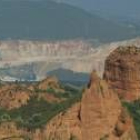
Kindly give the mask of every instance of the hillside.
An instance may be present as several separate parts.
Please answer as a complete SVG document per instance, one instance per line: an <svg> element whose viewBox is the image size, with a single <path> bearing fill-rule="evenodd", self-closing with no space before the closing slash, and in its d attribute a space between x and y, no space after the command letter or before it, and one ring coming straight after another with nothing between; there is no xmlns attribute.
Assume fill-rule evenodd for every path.
<svg viewBox="0 0 140 140"><path fill-rule="evenodd" d="M110 16L114 17L118 16L116 17L123 17L123 19L129 18L127 19L131 20L129 19L134 20L140 21L140 15L139 17L140 9L139 10L140 1L138 0L133 0L135 1L129 0L119 0L115 1L109 0L103 1L105 0L85 0L87 1L81 0L60 0L66 3L80 7L89 11L93 11L94 10L100 12L101 16L106 17ZM126 8L126 4L127 2L127 6Z"/></svg>
<svg viewBox="0 0 140 140"><path fill-rule="evenodd" d="M56 77L49 77L39 82L28 83L16 82L10 83L6 82L1 84L0 89L0 137L1 140L47 140L117 140L139 140L140 136L139 117L139 100L132 102L135 100L130 100L128 103L126 98L122 99L118 95L123 93L116 94L115 88L118 84L118 80L121 76L123 81L119 81L120 82L127 86L130 80L130 85L134 85L134 82L137 82L133 87L134 91L138 89L140 84L137 81L139 77L140 72L139 65L139 61L140 49L135 46L126 46L124 47L119 47L109 55L105 64L105 72L109 77L100 78L97 74L95 70L91 73L89 82L88 82L87 86L82 89L78 87L66 84L59 83ZM114 68L112 63L107 63L112 61L112 54L113 52L114 56L124 54L125 59L122 57L118 57L121 59L115 61L115 68ZM124 96L128 96L126 94L130 96L134 94L137 95L137 93L132 93L130 88L128 93L126 89ZM134 60L135 66L132 70L133 63L128 64L129 59L126 58L131 57L130 61ZM110 85L112 84L109 80L113 79L114 87ZM126 75L119 72L125 70ZM132 115L130 116L128 111L126 110L126 106ZM136 57L133 59L134 53L136 54ZM122 64L126 67L124 67L120 64ZM118 86L120 90L122 88ZM120 62L125 62L123 63L119 63ZM117 61L118 65L116 65Z"/></svg>
<svg viewBox="0 0 140 140"><path fill-rule="evenodd" d="M49 0L43 1L19 1L15 0L8 1L0 0L0 39L38 39L57 40L72 39L76 38L93 39L97 39L101 41L106 41L119 40L131 38L137 35L135 30L127 27L116 24L111 21L103 19L95 15L93 15L83 10L76 7L61 3L57 3Z"/></svg>

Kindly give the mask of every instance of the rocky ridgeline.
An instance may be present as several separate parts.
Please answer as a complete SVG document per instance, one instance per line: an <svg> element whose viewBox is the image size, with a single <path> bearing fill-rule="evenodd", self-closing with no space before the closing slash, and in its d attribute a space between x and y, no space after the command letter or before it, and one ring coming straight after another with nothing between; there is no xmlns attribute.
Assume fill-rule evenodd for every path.
<svg viewBox="0 0 140 140"><path fill-rule="evenodd" d="M137 136L134 129L132 120L126 112L121 105L121 104L117 95L112 90L108 88L106 81L100 79L94 71L91 76L91 80L88 87L85 91L82 98L81 102L75 105L64 114L63 113L57 116L53 119L51 121L47 126L45 132L45 136L51 140L55 139L56 140L70 140L72 136L73 137L78 140L100 140L104 139L111 140L137 140Z"/></svg>
<svg viewBox="0 0 140 140"><path fill-rule="evenodd" d="M138 97L136 92L139 88L139 58L140 60L139 54L140 52L138 48L134 46L129 46L125 48L118 48L110 54L106 61L106 63L104 75L104 79L99 78L95 71L92 72L90 81L82 96L82 100L76 103L70 108L64 112L62 112L50 120L48 124L41 129L38 129L34 131L24 129L18 129L15 124L11 122L9 123L2 123L0 126L0 138L4 138L8 135L9 137L10 132L18 136L25 135L29 136L34 140L74 140L72 139L81 140L138 140L133 124L133 122L131 118L127 112L122 106L119 97L122 99L131 101L137 99ZM46 83L47 86L48 82L46 81L44 81L37 86L43 88ZM53 86L58 88L57 80ZM53 80L54 79L50 80L50 85Z"/></svg>
<svg viewBox="0 0 140 140"><path fill-rule="evenodd" d="M72 139L83 140L89 139L87 140L100 140L104 139L111 140L138 140L133 125L133 121L122 106L118 97L113 91L114 90L109 89L108 85L105 80L101 80L94 71L91 75L91 79L89 84L87 88L83 94L83 96L80 102L75 104L69 109L64 112L61 113L55 117L42 129L38 129L34 131L30 131L25 129L18 129L15 124L16 123L11 122L7 123L2 123L0 126L0 138L4 138L8 136L10 137L14 135L15 136L17 137L22 135L31 137L34 140L47 140L45 139L54 140L68 140Z"/></svg>
<svg viewBox="0 0 140 140"><path fill-rule="evenodd" d="M8 110L19 108L24 105L27 105L30 98L37 96L39 100L40 99L42 98L51 103L54 102L61 102L61 99L60 99L56 97L52 94L50 94L45 90L50 89L52 89L56 91L54 92L64 93L65 91L65 90L61 88L59 83L57 79L58 78L52 77L47 77L47 78L37 83L33 84L32 83L28 85L27 84L11 83L4 83L0 85L0 107L4 108ZM37 91L43 91L42 93L38 94Z"/></svg>

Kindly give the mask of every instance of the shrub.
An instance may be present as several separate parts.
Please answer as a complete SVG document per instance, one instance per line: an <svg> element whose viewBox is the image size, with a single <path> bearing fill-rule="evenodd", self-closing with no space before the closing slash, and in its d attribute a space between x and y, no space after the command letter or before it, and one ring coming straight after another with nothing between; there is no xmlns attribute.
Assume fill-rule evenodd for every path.
<svg viewBox="0 0 140 140"><path fill-rule="evenodd" d="M71 134L70 140L77 140L76 136L72 135Z"/></svg>
<svg viewBox="0 0 140 140"><path fill-rule="evenodd" d="M10 115L5 113L6 114L3 114L0 118L1 121L10 121L11 119Z"/></svg>
<svg viewBox="0 0 140 140"><path fill-rule="evenodd" d="M133 122L137 133L139 140L140 138L140 100L138 100L132 103L130 103L126 102L128 103L124 102L123 104L128 110L133 119Z"/></svg>
<svg viewBox="0 0 140 140"><path fill-rule="evenodd" d="M108 140L109 136L107 133L105 136L104 134L104 136L99 139L101 140Z"/></svg>

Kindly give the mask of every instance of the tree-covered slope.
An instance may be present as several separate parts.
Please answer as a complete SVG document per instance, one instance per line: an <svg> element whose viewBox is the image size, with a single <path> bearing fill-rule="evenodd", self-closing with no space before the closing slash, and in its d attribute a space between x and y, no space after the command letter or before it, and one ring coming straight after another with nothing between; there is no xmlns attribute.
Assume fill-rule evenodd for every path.
<svg viewBox="0 0 140 140"><path fill-rule="evenodd" d="M81 9L66 4L45 0L47 1L30 1L24 0L20 1L16 0L7 1L1 0L0 3L0 39L5 39L9 38L14 39L51 39L55 40L64 39L85 38L92 39L90 38L98 39L103 41L107 41L118 40L129 38L136 36L136 31L133 29L123 26L121 26L110 21L101 18L95 15L93 15Z"/></svg>

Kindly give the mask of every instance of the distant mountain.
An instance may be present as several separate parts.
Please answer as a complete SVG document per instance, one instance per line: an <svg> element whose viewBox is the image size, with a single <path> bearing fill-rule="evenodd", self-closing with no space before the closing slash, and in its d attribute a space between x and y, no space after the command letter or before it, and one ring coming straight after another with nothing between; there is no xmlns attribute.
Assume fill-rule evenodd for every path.
<svg viewBox="0 0 140 140"><path fill-rule="evenodd" d="M47 73L47 75L52 76L56 76L59 80L63 81L74 82L78 82L87 83L85 82L89 81L89 73L76 72L66 69L59 68L61 69L54 70Z"/></svg>
<svg viewBox="0 0 140 140"><path fill-rule="evenodd" d="M85 0L87 1L83 0L61 0L62 2L79 7L84 9L89 12L93 14L95 14L101 17L112 21L118 24L126 26L133 28L135 28L140 34L140 24L139 26L140 20L140 15L139 17L140 12L139 5L140 5L140 1L138 0L119 0L115 1L111 0ZM127 7L126 5L127 2Z"/></svg>
<svg viewBox="0 0 140 140"><path fill-rule="evenodd" d="M103 16L115 16L127 18L140 21L140 15L139 17L140 11L140 7L139 9L140 1L138 0L60 0L62 1L69 4L74 5L78 7L80 7L87 10L88 11L96 11L101 12L99 13Z"/></svg>
<svg viewBox="0 0 140 140"><path fill-rule="evenodd" d="M72 39L76 38L89 39L95 39L103 41L113 41L131 38L137 36L137 32L135 29L125 26L117 24L109 20L104 19L97 16L89 13L79 8L62 3L50 1L32 1L24 0L20 1L16 0L7 1L1 0L0 3L0 39L40 39L57 40Z"/></svg>

